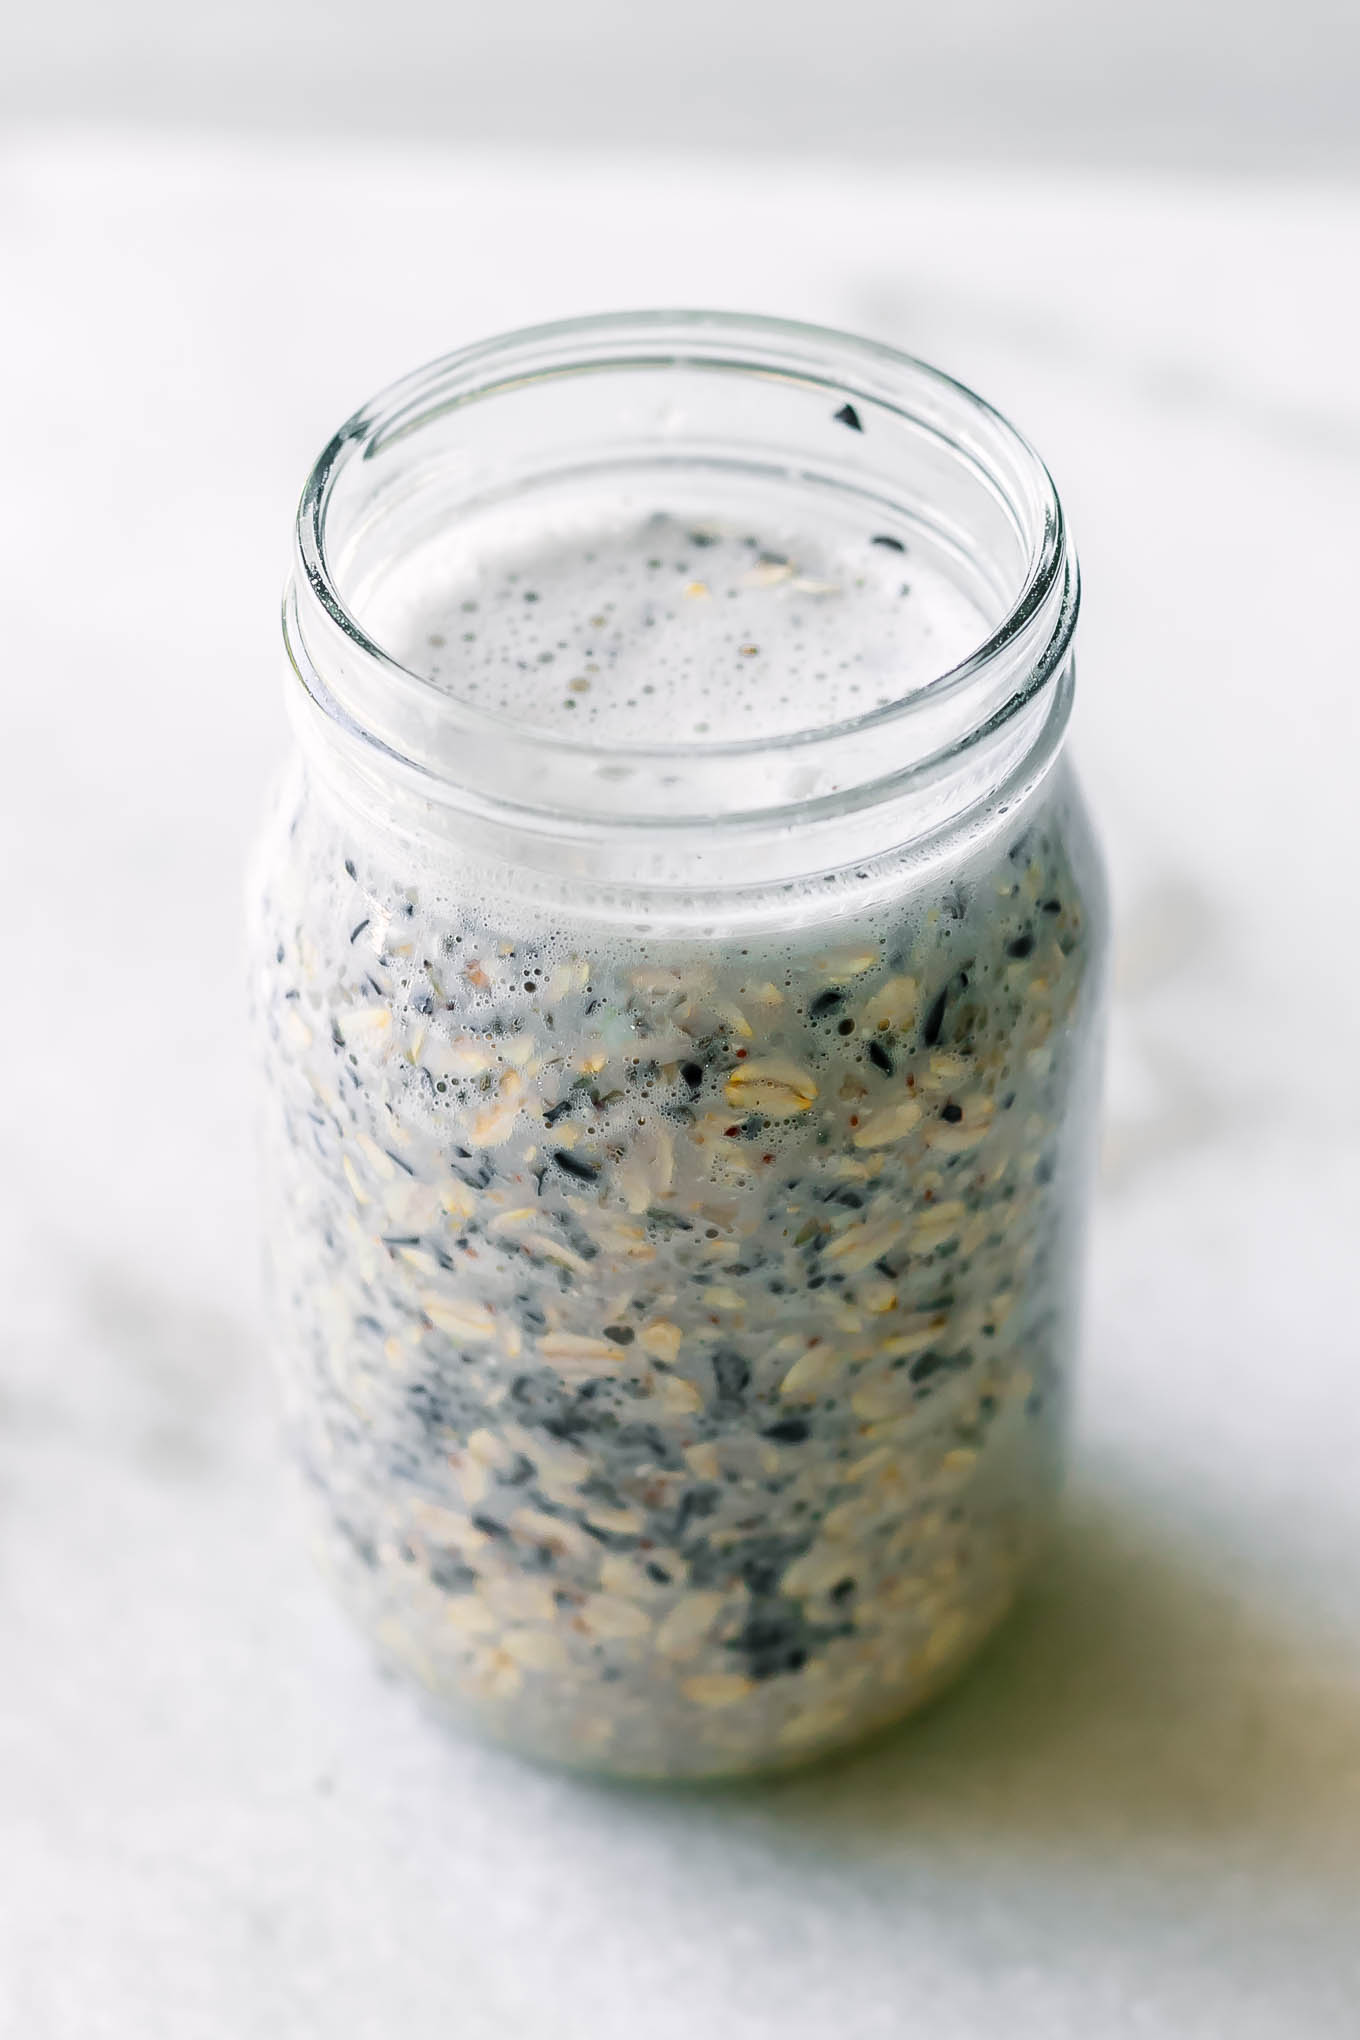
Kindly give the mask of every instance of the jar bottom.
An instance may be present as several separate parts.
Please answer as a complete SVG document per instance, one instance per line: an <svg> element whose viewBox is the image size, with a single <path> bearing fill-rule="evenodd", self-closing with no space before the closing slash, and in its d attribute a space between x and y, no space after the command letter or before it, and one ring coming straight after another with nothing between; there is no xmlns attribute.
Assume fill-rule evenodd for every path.
<svg viewBox="0 0 1360 2040"><path fill-rule="evenodd" d="M874 1661L847 1674L774 1678L731 1696L698 1680L699 1702L676 1709L677 1695L687 1684L681 1664L639 1705L636 1684L618 1710L611 1709L607 1678L587 1694L520 1660L527 1654L506 1632L459 1644L460 1680L428 1611L418 1614L375 1593L375 1568L332 1530L314 1540L313 1548L330 1587L387 1669L422 1689L440 1725L535 1763L580 1774L646 1785L705 1784L778 1776L832 1759L902 1725L947 1692L1008 1618L1038 1561L1052 1513L1029 1515L1024 1532L990 1554L984 1576L931 1620L905 1620ZM667 1730L667 1713L693 1724Z"/></svg>

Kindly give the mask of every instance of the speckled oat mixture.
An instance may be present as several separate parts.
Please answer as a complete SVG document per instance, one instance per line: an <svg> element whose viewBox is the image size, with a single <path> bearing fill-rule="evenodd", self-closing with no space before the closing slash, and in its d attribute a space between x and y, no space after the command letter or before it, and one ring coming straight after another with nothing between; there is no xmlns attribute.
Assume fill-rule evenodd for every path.
<svg viewBox="0 0 1360 2040"><path fill-rule="evenodd" d="M946 1679L1009 1604L1044 1524L1071 1341L1089 1070L1072 1025L1087 974L1082 835L1059 776L1037 806L883 917L789 909L794 928L726 943L458 903L456 880L369 838L303 776L288 795L289 858L273 867L258 938L256 1001L270 1043L274 1267L296 1444L318 1501L329 1560L379 1643L465 1718L531 1752L629 1773L688 1777L798 1760L904 1712Z"/></svg>

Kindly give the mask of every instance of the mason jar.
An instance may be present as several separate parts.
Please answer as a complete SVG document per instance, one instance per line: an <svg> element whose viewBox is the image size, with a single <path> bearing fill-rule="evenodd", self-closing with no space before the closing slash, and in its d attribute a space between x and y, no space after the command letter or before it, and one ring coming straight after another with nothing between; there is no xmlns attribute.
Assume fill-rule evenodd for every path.
<svg viewBox="0 0 1360 2040"><path fill-rule="evenodd" d="M1106 909L1097 851L1062 746L1072 700L1077 571L1058 498L1039 456L989 405L920 361L837 333L755 318L669 312L574 321L474 345L395 385L340 428L304 488L284 617L295 749L257 860L251 975L265 1074L266 1245L288 1423L328 1567L363 1629L461 1722L542 1758L661 1779L739 1772L803 1761L907 1713L948 1681L1006 1613L1041 1543L1053 1499L1073 1361L1098 1072Z"/></svg>

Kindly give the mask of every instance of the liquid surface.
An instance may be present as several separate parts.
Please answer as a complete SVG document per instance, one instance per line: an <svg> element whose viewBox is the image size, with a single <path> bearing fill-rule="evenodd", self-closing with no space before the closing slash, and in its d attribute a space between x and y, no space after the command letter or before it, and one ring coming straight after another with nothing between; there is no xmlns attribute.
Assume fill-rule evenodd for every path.
<svg viewBox="0 0 1360 2040"><path fill-rule="evenodd" d="M397 659L464 703L529 727L605 744L705 744L768 740L853 719L916 690L969 655L988 633L987 617L918 536L892 529L866 530L862 517L825 518L813 531L791 531L771 520L767 503L718 519L669 510L629 512L578 495L483 512L449 536L417 548L364 599L365 624Z"/></svg>

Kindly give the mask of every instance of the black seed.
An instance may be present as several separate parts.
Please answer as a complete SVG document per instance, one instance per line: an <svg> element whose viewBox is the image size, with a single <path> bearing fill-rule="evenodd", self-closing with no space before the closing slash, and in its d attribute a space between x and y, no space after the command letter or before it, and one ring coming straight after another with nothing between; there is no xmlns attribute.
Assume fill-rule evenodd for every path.
<svg viewBox="0 0 1360 2040"><path fill-rule="evenodd" d="M780 1574L779 1564L768 1558L755 1556L746 1558L741 1567L742 1581L756 1598L769 1598L777 1592Z"/></svg>
<svg viewBox="0 0 1360 2040"><path fill-rule="evenodd" d="M449 1426L452 1412L446 1400L428 1382L416 1381L407 1387L406 1402L413 1416L427 1433L434 1433Z"/></svg>
<svg viewBox="0 0 1360 2040"><path fill-rule="evenodd" d="M431 1582L447 1593L465 1593L475 1587L477 1575L468 1567L457 1560L442 1554L436 1554L431 1560L429 1571Z"/></svg>
<svg viewBox="0 0 1360 2040"><path fill-rule="evenodd" d="M555 1125L564 1116L570 1111L575 1100L571 1093L546 1110L543 1115L544 1124L550 1127Z"/></svg>
<svg viewBox="0 0 1360 2040"><path fill-rule="evenodd" d="M645 1215L649 1224L660 1227L664 1230L679 1231L689 1231L693 1229L691 1222L670 1211L657 1207L648 1208Z"/></svg>
<svg viewBox="0 0 1360 2040"><path fill-rule="evenodd" d="M678 1502L675 1535L678 1539L682 1536L690 1521L696 1518L704 1518L712 1514L719 1500L718 1490L710 1485L687 1490Z"/></svg>
<svg viewBox="0 0 1360 2040"><path fill-rule="evenodd" d="M809 1016L814 1019L822 1018L838 1009L844 1003L844 994L841 990L832 988L820 993L809 1005Z"/></svg>
<svg viewBox="0 0 1360 2040"><path fill-rule="evenodd" d="M847 1576L836 1583L831 1590L830 1599L837 1603L843 1603L854 1594L856 1583L853 1577Z"/></svg>
<svg viewBox="0 0 1360 2040"><path fill-rule="evenodd" d="M598 1177L600 1168L580 1159L567 1150L554 1150L553 1159L568 1174L582 1181L595 1181Z"/></svg>
<svg viewBox="0 0 1360 2040"><path fill-rule="evenodd" d="M689 1088L693 1091L697 1091L702 1084L704 1073L703 1067L698 1062L685 1062L681 1067L681 1076Z"/></svg>
<svg viewBox="0 0 1360 2040"><path fill-rule="evenodd" d="M924 1382L947 1368L948 1364L946 1357L933 1351L926 1351L913 1360L908 1370L909 1378L916 1383Z"/></svg>
<svg viewBox="0 0 1360 2040"><path fill-rule="evenodd" d="M504 1526L492 1519L484 1515L474 1515L471 1520L474 1528L489 1536L498 1537L506 1534Z"/></svg>
<svg viewBox="0 0 1360 2040"><path fill-rule="evenodd" d="M648 1577L658 1584L666 1585L671 1583L671 1575L667 1573L663 1567L653 1561L649 1561L644 1568Z"/></svg>
<svg viewBox="0 0 1360 2040"><path fill-rule="evenodd" d="M834 413L834 422L838 422L857 432L862 432L863 428L858 414L854 406L847 401L839 410Z"/></svg>
<svg viewBox="0 0 1360 2040"><path fill-rule="evenodd" d="M876 1040L871 1040L868 1045L867 1053L871 1062L885 1074L892 1075L894 1071L894 1063L888 1050Z"/></svg>
<svg viewBox="0 0 1360 2040"><path fill-rule="evenodd" d="M713 1354L713 1368L720 1401L740 1401L749 1385L750 1377L750 1367L748 1361L741 1355L728 1349L721 1349Z"/></svg>
<svg viewBox="0 0 1360 2040"><path fill-rule="evenodd" d="M344 868L348 876L353 880L356 878L356 868L354 862L347 858L344 863Z"/></svg>
<svg viewBox="0 0 1360 2040"><path fill-rule="evenodd" d="M753 1617L727 1647L744 1654L750 1676L762 1680L801 1670L807 1661L809 1633L805 1620L795 1603L763 1596L768 1606Z"/></svg>
<svg viewBox="0 0 1360 2040"><path fill-rule="evenodd" d="M889 549L899 553L904 553L907 549L903 541L893 536L884 534L875 534L871 540L871 544Z"/></svg>
<svg viewBox="0 0 1360 2040"><path fill-rule="evenodd" d="M634 1343L635 1333L632 1327L620 1324L614 1324L603 1327L603 1336L621 1347L625 1347Z"/></svg>
<svg viewBox="0 0 1360 2040"><path fill-rule="evenodd" d="M1034 945L1032 936L1024 934L1007 943L1007 955L1017 959L1022 959L1026 957L1032 952Z"/></svg>
<svg viewBox="0 0 1360 2040"><path fill-rule="evenodd" d="M961 1107L950 1101L942 1107L940 1116L948 1123L957 1124L962 1120L963 1114Z"/></svg>
<svg viewBox="0 0 1360 2040"><path fill-rule="evenodd" d="M336 1518L336 1527L349 1544L357 1557L366 1566L372 1568L377 1565L377 1550L369 1538L342 1518Z"/></svg>
<svg viewBox="0 0 1360 2040"><path fill-rule="evenodd" d="M921 1037L923 1044L928 1047L933 1047L939 1040L945 1013L948 995L947 985L936 997L927 1012L922 1026Z"/></svg>
<svg viewBox="0 0 1360 2040"><path fill-rule="evenodd" d="M366 918L357 924L351 932L349 938L351 945L356 941L358 937L370 924L369 918Z"/></svg>
<svg viewBox="0 0 1360 2040"><path fill-rule="evenodd" d="M1042 902L1042 912L1051 915L1057 915L1061 913L1062 909L1061 901L1056 898L1051 898Z"/></svg>
<svg viewBox="0 0 1360 2040"><path fill-rule="evenodd" d="M798 1418L788 1418L780 1421L766 1429L764 1435L777 1442L798 1443L803 1442L809 1435L809 1425L805 1420Z"/></svg>

